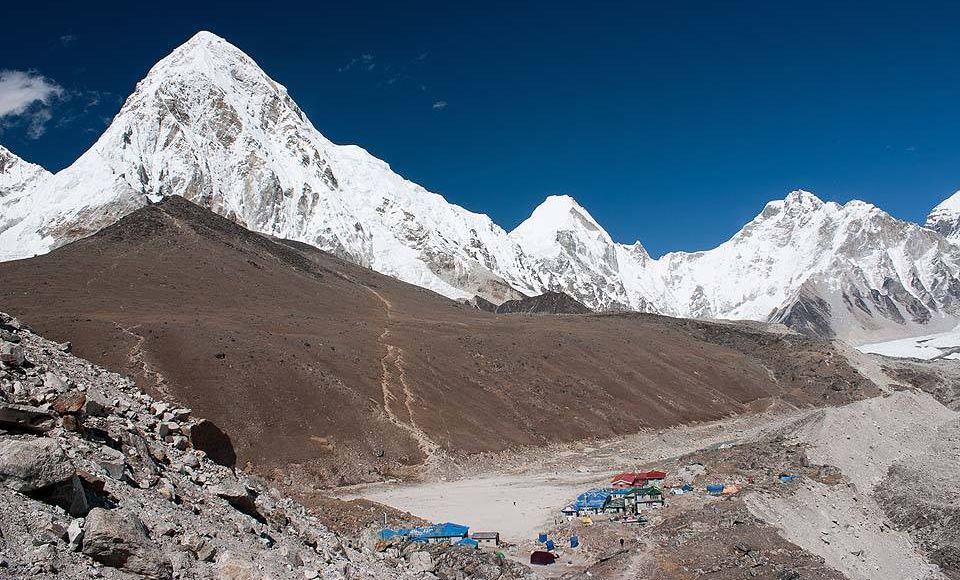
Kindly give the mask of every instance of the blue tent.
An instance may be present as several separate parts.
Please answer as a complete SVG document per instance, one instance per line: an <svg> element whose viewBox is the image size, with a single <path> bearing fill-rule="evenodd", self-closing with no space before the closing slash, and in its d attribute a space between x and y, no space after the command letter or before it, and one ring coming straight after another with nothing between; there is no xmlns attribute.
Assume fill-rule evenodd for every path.
<svg viewBox="0 0 960 580"><path fill-rule="evenodd" d="M464 538L455 543L456 545L460 545L473 548L479 548L479 542L471 538Z"/></svg>

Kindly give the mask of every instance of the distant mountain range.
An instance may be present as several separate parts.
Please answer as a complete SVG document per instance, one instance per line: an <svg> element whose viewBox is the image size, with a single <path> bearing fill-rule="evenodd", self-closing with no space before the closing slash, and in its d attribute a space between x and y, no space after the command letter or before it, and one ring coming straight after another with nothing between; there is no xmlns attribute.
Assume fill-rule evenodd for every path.
<svg viewBox="0 0 960 580"><path fill-rule="evenodd" d="M727 318L781 322L805 333L859 342L928 333L955 327L960 319L960 247L960 192L933 210L925 227L897 219L869 204L855 200L841 206L800 190L767 204L756 218L719 247L704 252L674 252L653 260L639 241L629 245L617 243L571 196L550 196L509 234L485 215L468 211L394 173L387 164L356 146L335 145L318 132L286 92L239 49L211 33L201 32L152 67L99 140L72 165L54 175L0 147L0 261L35 256L93 233L141 207L169 195L180 195L254 231L307 243L356 263L459 300L479 295L495 304L551 291L564 292L593 310L632 310L692 318Z"/></svg>

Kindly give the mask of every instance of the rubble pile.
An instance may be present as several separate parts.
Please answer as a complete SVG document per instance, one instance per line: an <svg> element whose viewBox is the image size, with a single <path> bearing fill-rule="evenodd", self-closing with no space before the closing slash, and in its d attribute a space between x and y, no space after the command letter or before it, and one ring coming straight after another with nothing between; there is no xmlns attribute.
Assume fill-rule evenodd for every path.
<svg viewBox="0 0 960 580"><path fill-rule="evenodd" d="M517 561L508 559L496 553L479 550L464 546L450 546L444 543L419 543L408 538L396 536L387 540L375 540L371 537L367 539L368 543L373 543L373 550L391 560L405 560L411 571L442 580L462 580L467 578L477 580L531 580L539 577L526 566Z"/></svg>
<svg viewBox="0 0 960 580"><path fill-rule="evenodd" d="M72 578L223 579L468 578L521 578L528 570L487 564L487 555L445 546L421 553L424 547L393 555L367 548L352 549L304 508L261 479L238 473L229 463L234 451L213 423L193 416L190 409L150 397L129 380L71 355L69 343L59 344L40 338L18 320L0 312L0 578Z"/></svg>

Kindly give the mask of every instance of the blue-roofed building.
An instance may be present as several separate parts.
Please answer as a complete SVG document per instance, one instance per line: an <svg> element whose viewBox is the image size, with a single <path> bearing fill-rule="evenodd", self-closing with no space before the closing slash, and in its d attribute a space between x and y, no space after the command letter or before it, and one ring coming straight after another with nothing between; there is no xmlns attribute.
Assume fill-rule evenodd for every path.
<svg viewBox="0 0 960 580"><path fill-rule="evenodd" d="M571 516L577 516L596 515L602 513L622 513L639 511L640 506L647 507L654 504L664 505L662 494L658 488L652 487L645 488L597 488L589 490L579 495L576 499L561 510L564 515Z"/></svg>
<svg viewBox="0 0 960 580"><path fill-rule="evenodd" d="M581 516L586 515L594 515L602 512L606 503L611 494L612 489L591 489L581 494L570 504L562 510L564 514Z"/></svg>
<svg viewBox="0 0 960 580"><path fill-rule="evenodd" d="M468 537L469 527L448 522L446 523L416 528L408 528L386 529L381 530L380 535L381 539L388 540L397 537L407 538L415 542L430 543L452 543Z"/></svg>
<svg viewBox="0 0 960 580"><path fill-rule="evenodd" d="M401 528L391 529L387 528L380 531L380 538L384 540L389 540L395 537L405 537L410 534L411 528Z"/></svg>

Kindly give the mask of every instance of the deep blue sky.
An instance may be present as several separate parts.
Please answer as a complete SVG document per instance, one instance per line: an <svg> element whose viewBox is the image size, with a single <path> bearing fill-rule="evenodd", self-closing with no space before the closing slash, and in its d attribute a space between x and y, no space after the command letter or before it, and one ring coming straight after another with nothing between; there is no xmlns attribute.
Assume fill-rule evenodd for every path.
<svg viewBox="0 0 960 580"><path fill-rule="evenodd" d="M37 71L65 88L41 137L32 140L22 119L4 118L0 143L54 171L70 163L93 142L147 69L198 30L209 29L242 48L287 89L320 130L335 142L359 144L390 163L396 171L459 204L485 213L510 230L549 193L568 193L580 200L619 242L640 239L654 255L675 249L700 250L720 243L761 210L765 202L800 187L841 202L857 197L876 204L899 217L916 221L960 185L960 6L946 2L621 2L347 2L303 4L127 3L7 3L0 43L0 69Z"/></svg>

